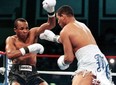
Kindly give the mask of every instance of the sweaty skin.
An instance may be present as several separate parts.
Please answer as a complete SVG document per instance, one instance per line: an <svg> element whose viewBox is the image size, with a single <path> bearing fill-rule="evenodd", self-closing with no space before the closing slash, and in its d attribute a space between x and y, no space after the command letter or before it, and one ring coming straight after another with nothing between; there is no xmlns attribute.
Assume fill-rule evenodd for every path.
<svg viewBox="0 0 116 85"><path fill-rule="evenodd" d="M37 54L33 53L28 53L24 55L22 55L21 51L18 49L31 45L35 43L37 43L38 36L41 35L39 34L45 31L43 30L50 29L54 28L55 24L55 17L51 17L51 18L49 17L47 22L42 24L42 25L38 27L34 27L30 29L29 30L28 22L26 20L18 18L18 20L17 18L14 24L14 32L17 34L10 36L8 36L6 40L6 48L5 46L6 51L6 55L11 61L12 59L12 64L25 65L29 65L37 67L36 66L37 58ZM42 81L42 79L39 80L43 82L39 83L39 85L48 85L48 84L46 81ZM12 81L12 83L11 81L12 85L19 85L21 84L17 81Z"/></svg>
<svg viewBox="0 0 116 85"><path fill-rule="evenodd" d="M63 14L61 15L63 16L59 16L58 14L56 14L58 19L58 23L62 28L61 33L60 31L60 35L59 42L61 42L63 46L64 52L64 61L67 65L68 64L72 63L75 57L75 52L79 49L87 45L93 44L96 45L96 42L92 34L86 25L78 21L73 17L68 17L67 15ZM82 74L78 73L80 74L74 76L72 81L72 85L93 85L92 82L93 78L93 74L92 73L88 71L87 74L88 72L87 76L83 77L84 72L80 73Z"/></svg>
<svg viewBox="0 0 116 85"><path fill-rule="evenodd" d="M75 57L74 58L74 53L80 48L87 45L91 44L95 44L96 46L96 42L92 34L86 25L74 19L76 18L72 17L68 17L65 15L63 15L64 18L61 17L56 14L57 16L59 25L62 27L62 31L61 29L60 35L59 42L61 42L63 45L65 57L65 62L68 63L74 62L73 61ZM64 19L66 20L63 20Z"/></svg>
<svg viewBox="0 0 116 85"><path fill-rule="evenodd" d="M80 48L89 44L96 44L96 43L90 31L84 24L77 21L73 21L75 22L72 22L66 25L63 29L60 34L62 39L62 43L64 43L66 44L67 42L66 43L65 42L66 38L65 40L66 37L66 35L69 41L68 42L70 42L71 43L74 50L73 51L75 52ZM67 45L68 46L71 44Z"/></svg>
<svg viewBox="0 0 116 85"><path fill-rule="evenodd" d="M100 50L90 30L84 23L80 22L74 17L74 13L72 8L71 7L67 5L63 5L58 10L57 9L56 16L58 20L58 24L60 25L62 29L60 33L60 36L58 40L61 44L62 43L64 51L63 60L61 60L61 56L58 60L59 60L58 66L63 68L64 66L64 68L72 63L75 58L77 59L77 71L76 69L75 74L72 81L72 85L104 85L109 84L107 85L112 85L111 82L110 72L107 59L106 60L105 56ZM96 56L103 59L101 61L95 58ZM98 68L103 69L100 72L97 70ZM104 81L101 80L103 76L104 80ZM103 62L105 63L103 67ZM109 78L106 76L107 74L109 77ZM106 71L107 68L107 73ZM94 79L94 83L93 81Z"/></svg>
<svg viewBox="0 0 116 85"><path fill-rule="evenodd" d="M16 34L17 35L14 35L7 37L6 42L6 54L8 58L12 60L13 64L25 64L34 65L35 67L36 63L36 55L38 54L30 53L26 54L22 56L22 55L19 49L26 46L30 45L37 42L37 41L39 34L43 32L44 30L49 28L50 29L54 27L55 26L54 22L55 24L55 18L54 17L50 18L47 20L49 21L43 24L39 27L37 27L31 28L29 31L29 27L27 22L23 22L19 21L16 23L18 24L17 28L14 28L14 30Z"/></svg>

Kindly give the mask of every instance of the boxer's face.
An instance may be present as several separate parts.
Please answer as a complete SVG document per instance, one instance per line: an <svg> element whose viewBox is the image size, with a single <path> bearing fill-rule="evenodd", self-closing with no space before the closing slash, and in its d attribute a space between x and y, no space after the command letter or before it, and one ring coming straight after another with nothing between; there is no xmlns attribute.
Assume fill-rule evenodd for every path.
<svg viewBox="0 0 116 85"><path fill-rule="evenodd" d="M58 24L63 28L66 24L65 23L65 19L64 15L59 16L56 12L56 16L58 20Z"/></svg>
<svg viewBox="0 0 116 85"><path fill-rule="evenodd" d="M28 23L26 22L22 22L18 21L17 24L17 29L16 27L15 31L18 37L25 38L27 38L29 31Z"/></svg>

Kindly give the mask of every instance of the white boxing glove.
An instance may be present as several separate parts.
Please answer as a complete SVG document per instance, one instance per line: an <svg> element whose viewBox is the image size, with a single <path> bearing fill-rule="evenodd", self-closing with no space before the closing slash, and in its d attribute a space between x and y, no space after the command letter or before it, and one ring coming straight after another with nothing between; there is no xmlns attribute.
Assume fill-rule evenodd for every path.
<svg viewBox="0 0 116 85"><path fill-rule="evenodd" d="M54 42L60 43L58 40L60 36L59 35L55 35L52 31L48 30L45 30L43 34L42 32L39 37L41 39L42 39Z"/></svg>
<svg viewBox="0 0 116 85"><path fill-rule="evenodd" d="M48 12L48 16L50 17L54 17L55 16L54 9L55 11L56 0L45 0L41 3L43 4L43 8Z"/></svg>
<svg viewBox="0 0 116 85"><path fill-rule="evenodd" d="M44 47L40 44L37 43L30 45L26 47L20 48L19 50L21 51L22 55L25 55L27 53L38 53L42 54L44 51Z"/></svg>
<svg viewBox="0 0 116 85"><path fill-rule="evenodd" d="M0 67L0 74L4 75L5 72L5 68L4 67Z"/></svg>
<svg viewBox="0 0 116 85"><path fill-rule="evenodd" d="M67 69L68 68L70 64L65 64L64 61L64 55L62 55L62 57L61 55L57 61L57 63L60 69L63 70Z"/></svg>

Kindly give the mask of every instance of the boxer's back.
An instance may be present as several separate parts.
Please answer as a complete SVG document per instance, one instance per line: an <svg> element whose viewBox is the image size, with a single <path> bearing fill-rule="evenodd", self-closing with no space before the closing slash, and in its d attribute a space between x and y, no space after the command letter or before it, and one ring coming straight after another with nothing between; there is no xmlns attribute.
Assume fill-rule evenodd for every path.
<svg viewBox="0 0 116 85"><path fill-rule="evenodd" d="M93 36L90 31L86 25L77 21L75 21L75 22L67 24L62 31L68 31L64 33L68 33L66 35L68 36L71 43L73 47L74 51L75 51L84 46L91 44L96 44L96 42Z"/></svg>

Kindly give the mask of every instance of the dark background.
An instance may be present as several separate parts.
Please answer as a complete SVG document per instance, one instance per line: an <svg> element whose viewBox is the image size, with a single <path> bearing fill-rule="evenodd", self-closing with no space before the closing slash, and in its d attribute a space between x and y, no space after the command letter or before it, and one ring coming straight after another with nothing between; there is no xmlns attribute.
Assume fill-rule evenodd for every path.
<svg viewBox="0 0 116 85"><path fill-rule="evenodd" d="M70 1L64 0L57 0L56 10L62 5L71 5L74 10L75 14L75 18L79 21L83 22L84 23L89 27L93 34L102 52L107 56L115 56L113 57L115 60L116 50L116 4L115 6L116 0L68 0ZM0 49L1 51L5 51L5 39L9 36L14 34L13 28L14 20L17 18L22 17L26 19L28 21L30 28L32 27L39 26L47 20L47 15L46 11L43 10L42 5L42 1L44 0L0 0ZM60 71L56 63L57 62L57 58L51 58L45 57L43 58L38 58L38 60L37 64L38 70L49 70L53 71L56 70ZM54 43L39 39L38 42L42 44L45 48L45 50L44 54L57 55L62 55L63 53L63 49L61 44ZM71 85L71 76L66 76L48 75L42 75L42 76L46 81L50 83L55 82L56 84L57 85ZM75 60L71 65L69 69L65 70L68 71L72 71L76 70L76 65L77 61ZM56 34L60 34L59 33L61 29L57 24L55 28L51 30ZM112 64L110 64L112 71L112 72L116 72L116 66L115 62L112 66ZM4 66L5 62L3 62L3 57L0 57L0 66ZM113 77L113 80L116 80L116 77ZM1 79L0 80L3 81L3 79L4 78L0 77ZM108 61L110 58L111 57L107 57Z"/></svg>

